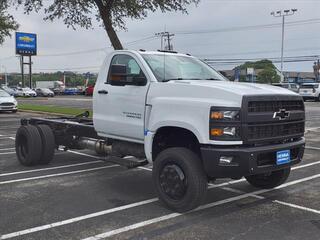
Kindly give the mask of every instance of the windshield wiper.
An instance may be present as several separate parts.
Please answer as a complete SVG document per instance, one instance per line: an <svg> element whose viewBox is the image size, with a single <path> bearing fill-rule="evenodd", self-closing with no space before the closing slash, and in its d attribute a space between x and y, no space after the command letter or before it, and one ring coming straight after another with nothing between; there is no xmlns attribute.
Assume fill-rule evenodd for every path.
<svg viewBox="0 0 320 240"><path fill-rule="evenodd" d="M165 79L160 82L165 82L179 80L202 80L199 78L173 78L169 79Z"/></svg>
<svg viewBox="0 0 320 240"><path fill-rule="evenodd" d="M204 80L212 80L221 81L221 79L215 78L208 78Z"/></svg>

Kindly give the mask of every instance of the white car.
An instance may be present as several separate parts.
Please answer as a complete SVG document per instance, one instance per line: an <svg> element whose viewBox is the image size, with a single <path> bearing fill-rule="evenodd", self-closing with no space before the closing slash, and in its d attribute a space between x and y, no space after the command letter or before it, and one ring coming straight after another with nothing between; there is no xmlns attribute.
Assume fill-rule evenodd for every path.
<svg viewBox="0 0 320 240"><path fill-rule="evenodd" d="M0 111L8 111L17 112L17 103L16 99L12 96L11 96L6 92L4 90L0 90Z"/></svg>
<svg viewBox="0 0 320 240"><path fill-rule="evenodd" d="M320 101L320 92L319 83L304 83L306 84L302 84L299 89L299 93L303 98L304 100L311 99L315 100L316 101Z"/></svg>
<svg viewBox="0 0 320 240"><path fill-rule="evenodd" d="M26 97L36 97L37 95L37 93L33 90L27 87L25 88L21 88L22 92L22 95Z"/></svg>

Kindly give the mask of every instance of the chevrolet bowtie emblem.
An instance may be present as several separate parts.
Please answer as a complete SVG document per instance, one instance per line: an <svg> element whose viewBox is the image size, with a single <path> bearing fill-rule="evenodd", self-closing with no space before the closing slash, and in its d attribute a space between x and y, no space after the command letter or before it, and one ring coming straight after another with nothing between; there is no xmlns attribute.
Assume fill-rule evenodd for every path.
<svg viewBox="0 0 320 240"><path fill-rule="evenodd" d="M290 112L285 110L286 109L280 109L279 112L274 112L273 118L275 119L278 118L279 120L283 120L287 118L289 118L290 114Z"/></svg>

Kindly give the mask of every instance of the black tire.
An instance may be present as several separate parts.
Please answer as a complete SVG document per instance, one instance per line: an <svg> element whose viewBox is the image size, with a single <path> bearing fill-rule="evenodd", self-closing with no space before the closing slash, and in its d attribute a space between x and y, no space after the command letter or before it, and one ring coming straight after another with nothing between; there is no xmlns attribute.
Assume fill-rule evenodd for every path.
<svg viewBox="0 0 320 240"><path fill-rule="evenodd" d="M25 126L21 126L17 131L16 136L15 146L17 157L20 163L25 166L32 166L38 164L41 156L42 142L40 134L38 130L35 126L29 125Z"/></svg>
<svg viewBox="0 0 320 240"><path fill-rule="evenodd" d="M253 175L245 177L248 182L253 186L259 188L265 189L269 189L274 188L284 183L288 178L290 174L291 168L289 168L291 167L275 171L268 174L263 174Z"/></svg>
<svg viewBox="0 0 320 240"><path fill-rule="evenodd" d="M197 207L202 203L206 196L207 190L207 178L202 168L201 162L198 156L190 150L185 148L180 148L170 148L163 151L158 155L153 165L153 169L152 173L156 191L160 200L170 209L174 211L181 212L189 211Z"/></svg>
<svg viewBox="0 0 320 240"><path fill-rule="evenodd" d="M317 102L320 102L320 94L319 96L315 98L316 103Z"/></svg>
<svg viewBox="0 0 320 240"><path fill-rule="evenodd" d="M55 137L52 130L49 126L45 125L38 125L36 126L40 134L42 141L42 149L41 156L39 162L39 164L49 164L52 160L54 156L55 150Z"/></svg>
<svg viewBox="0 0 320 240"><path fill-rule="evenodd" d="M12 110L12 113L17 113L18 110Z"/></svg>

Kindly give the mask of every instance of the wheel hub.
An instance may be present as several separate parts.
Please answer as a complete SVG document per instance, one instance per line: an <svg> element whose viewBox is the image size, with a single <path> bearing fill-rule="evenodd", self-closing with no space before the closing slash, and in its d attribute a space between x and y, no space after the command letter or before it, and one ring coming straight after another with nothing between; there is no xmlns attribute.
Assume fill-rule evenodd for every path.
<svg viewBox="0 0 320 240"><path fill-rule="evenodd" d="M179 200L183 198L186 192L187 186L187 180L185 176L185 175L180 167L174 164L169 164L171 165L166 165L162 170L160 174L160 185L165 193L171 198L175 200Z"/></svg>

